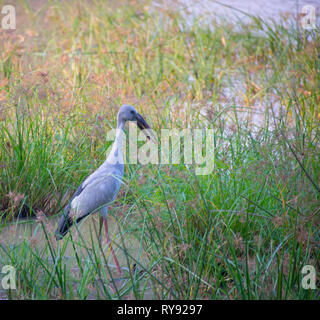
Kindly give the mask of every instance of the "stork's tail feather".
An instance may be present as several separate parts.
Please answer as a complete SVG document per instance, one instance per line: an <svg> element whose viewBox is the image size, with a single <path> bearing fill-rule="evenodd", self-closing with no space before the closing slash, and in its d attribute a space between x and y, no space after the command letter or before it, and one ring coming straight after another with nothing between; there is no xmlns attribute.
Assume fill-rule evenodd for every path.
<svg viewBox="0 0 320 320"><path fill-rule="evenodd" d="M72 226L72 222L70 218L69 220L69 212L64 212L61 217L58 224L57 228L55 232L56 239L57 241L62 239L66 234L71 226Z"/></svg>

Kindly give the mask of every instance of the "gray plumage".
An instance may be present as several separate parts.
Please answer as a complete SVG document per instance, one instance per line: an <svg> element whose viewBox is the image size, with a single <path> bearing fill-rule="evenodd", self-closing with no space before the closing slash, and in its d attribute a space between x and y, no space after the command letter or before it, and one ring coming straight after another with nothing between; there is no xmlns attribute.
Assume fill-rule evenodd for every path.
<svg viewBox="0 0 320 320"><path fill-rule="evenodd" d="M102 208L101 213L106 220L107 209L109 204L114 201L119 191L121 185L121 181L124 171L124 165L122 151L122 142L124 125L126 121L137 121L137 125L141 130L150 128L141 115L136 111L134 107L128 105L124 105L119 110L117 118L117 131L115 140L111 151L105 162L95 171L88 177L84 181L79 187L71 199L69 204L64 209L64 211L60 219L55 233L57 240L62 239L74 222L78 223L84 218ZM146 136L150 139L150 136Z"/></svg>

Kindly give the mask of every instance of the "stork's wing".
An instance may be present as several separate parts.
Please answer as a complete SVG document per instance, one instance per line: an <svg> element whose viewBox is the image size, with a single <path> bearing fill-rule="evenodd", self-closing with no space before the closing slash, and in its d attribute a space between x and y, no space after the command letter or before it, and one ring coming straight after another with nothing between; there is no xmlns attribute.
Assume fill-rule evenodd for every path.
<svg viewBox="0 0 320 320"><path fill-rule="evenodd" d="M76 218L80 218L85 215L87 215L94 212L98 209L108 204L114 200L120 188L121 184L120 176L110 175L100 177L91 181L90 184L83 186L83 190L78 195L74 197L70 204L71 206L70 211Z"/></svg>
<svg viewBox="0 0 320 320"><path fill-rule="evenodd" d="M95 212L100 208L108 204L114 200L120 188L121 184L122 173L109 167L107 168L102 166L88 177L79 187L74 194L69 204L64 208L64 212L59 222L56 232L56 238L61 239L67 232L73 223L74 221L78 222L88 215Z"/></svg>

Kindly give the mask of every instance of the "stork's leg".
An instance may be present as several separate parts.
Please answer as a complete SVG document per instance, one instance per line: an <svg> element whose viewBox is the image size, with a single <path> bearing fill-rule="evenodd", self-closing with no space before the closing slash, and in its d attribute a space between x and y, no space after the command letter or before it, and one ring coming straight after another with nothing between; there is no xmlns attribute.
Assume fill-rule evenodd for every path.
<svg viewBox="0 0 320 320"><path fill-rule="evenodd" d="M100 222L102 227L104 224L105 230L107 243L112 254L118 271L120 275L122 274L119 263L116 257L114 250L113 250L111 241L109 236L107 218L107 212L108 208L107 207L103 207L101 210ZM102 231L101 233L101 240L102 238Z"/></svg>

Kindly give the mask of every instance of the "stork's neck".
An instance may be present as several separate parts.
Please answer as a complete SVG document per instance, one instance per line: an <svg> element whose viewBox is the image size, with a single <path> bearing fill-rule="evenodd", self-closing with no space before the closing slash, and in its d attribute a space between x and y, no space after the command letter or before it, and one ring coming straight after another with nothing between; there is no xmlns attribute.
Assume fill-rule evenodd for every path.
<svg viewBox="0 0 320 320"><path fill-rule="evenodd" d="M116 134L114 142L110 153L106 160L107 163L112 164L122 164L122 166L124 162L123 159L123 142L124 130L123 132L125 122L118 119Z"/></svg>

